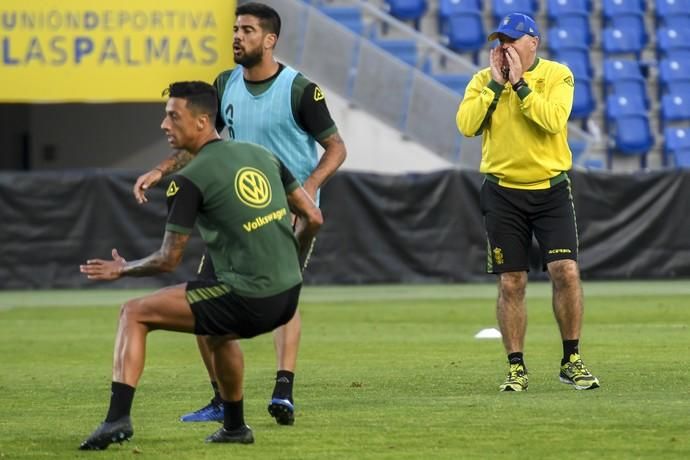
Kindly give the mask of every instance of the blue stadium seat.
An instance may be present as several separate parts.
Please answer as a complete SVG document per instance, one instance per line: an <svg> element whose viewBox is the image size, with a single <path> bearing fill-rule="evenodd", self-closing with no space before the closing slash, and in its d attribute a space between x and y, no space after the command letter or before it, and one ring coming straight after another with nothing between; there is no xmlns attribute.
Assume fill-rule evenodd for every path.
<svg viewBox="0 0 690 460"><path fill-rule="evenodd" d="M451 15L458 13L474 12L481 13L482 11L482 6L480 0L440 0L438 6L438 12L439 30L443 30L444 23Z"/></svg>
<svg viewBox="0 0 690 460"><path fill-rule="evenodd" d="M633 29L624 29L609 27L604 29L602 43L602 47L605 57L610 57L616 55L626 55L633 54L637 59L641 58L642 49L644 48L644 43L641 31Z"/></svg>
<svg viewBox="0 0 690 460"><path fill-rule="evenodd" d="M612 127L614 146L610 153L618 152L627 155L642 155L641 162L641 166L644 166L646 160L644 157L654 145L654 138L651 131L648 117L645 115L634 114L617 117L613 120Z"/></svg>
<svg viewBox="0 0 690 460"><path fill-rule="evenodd" d="M673 156L676 151L685 149L690 150L690 128L672 127L664 129L664 163L667 164L669 158L673 158Z"/></svg>
<svg viewBox="0 0 690 460"><path fill-rule="evenodd" d="M655 11L657 24L665 24L667 19L669 18L681 16L690 15L690 0L655 0Z"/></svg>
<svg viewBox="0 0 690 460"><path fill-rule="evenodd" d="M615 143L607 150L607 162L610 170L613 156L616 152L626 155L640 155L640 167L646 167L646 155L654 144L654 140L646 110L641 100L631 100L624 96L612 94L606 97L606 110L605 117L609 134Z"/></svg>
<svg viewBox="0 0 690 460"><path fill-rule="evenodd" d="M484 47L487 42L481 14L477 12L468 12L464 13L456 13L449 17L445 23L446 27L445 34L446 45L452 50L460 53L465 52L472 52L475 64L478 64L478 52Z"/></svg>
<svg viewBox="0 0 690 460"><path fill-rule="evenodd" d="M577 163L579 159L586 149L587 145L587 141L582 141L569 138L568 140L568 144L571 151L573 164Z"/></svg>
<svg viewBox="0 0 690 460"><path fill-rule="evenodd" d="M630 31L640 36L642 41L642 46L645 47L649 39L645 24L643 13L637 13L635 14L629 13L627 14L621 14L614 17L609 20L607 25L614 29L617 29L625 31Z"/></svg>
<svg viewBox="0 0 690 460"><path fill-rule="evenodd" d="M591 11L591 2L588 0L548 0L547 5L547 18L552 22L557 22L559 17L570 14L589 15Z"/></svg>
<svg viewBox="0 0 690 460"><path fill-rule="evenodd" d="M415 41L411 39L372 39L372 43L388 52L411 66L416 67L418 58L417 51L417 45Z"/></svg>
<svg viewBox="0 0 690 460"><path fill-rule="evenodd" d="M506 16L511 13L517 12L526 14L531 16L534 18L535 14L538 10L539 4L537 0L492 0L492 10L495 23L497 24Z"/></svg>
<svg viewBox="0 0 690 460"><path fill-rule="evenodd" d="M413 20L416 29L419 29L419 22L426 12L428 7L426 0L385 0L389 14L398 19L404 21Z"/></svg>
<svg viewBox="0 0 690 460"><path fill-rule="evenodd" d="M683 15L677 15L666 17L664 21L664 26L668 28L677 30L681 29L690 29L690 10L688 10L687 14Z"/></svg>
<svg viewBox="0 0 690 460"><path fill-rule="evenodd" d="M547 35L547 48L552 52L559 50L572 49L578 49L588 51L589 49L587 42L586 31L579 29L566 29L559 26L549 28Z"/></svg>
<svg viewBox="0 0 690 460"><path fill-rule="evenodd" d="M586 120L596 108L596 101L593 94L591 81L589 79L581 78L575 78L575 85L573 105L570 116L570 119L579 119Z"/></svg>
<svg viewBox="0 0 690 460"><path fill-rule="evenodd" d="M634 100L634 104L637 105L641 104L648 111L650 107L650 103L645 82L641 80L618 80L612 82L609 88L609 92L617 96L622 96L629 100Z"/></svg>
<svg viewBox="0 0 690 460"><path fill-rule="evenodd" d="M661 125L662 129L666 129L670 123L677 122L682 122L690 124L690 94L683 94L669 93L662 96L660 113L661 119Z"/></svg>
<svg viewBox="0 0 690 460"><path fill-rule="evenodd" d="M571 49L569 50L553 50L551 56L553 60L560 62L568 66L575 77L576 81L579 78L591 79L594 75L594 70L590 58L590 52L576 49Z"/></svg>
<svg viewBox="0 0 690 460"><path fill-rule="evenodd" d="M328 16L336 20L356 34L361 35L364 29L364 26L361 7L355 6L351 7L347 6L320 6L319 10Z"/></svg>
<svg viewBox="0 0 690 460"><path fill-rule="evenodd" d="M555 20L554 25L567 30L578 30L583 31L588 45L593 43L594 37L591 28L589 14L573 12L569 14L557 17Z"/></svg>
<svg viewBox="0 0 690 460"><path fill-rule="evenodd" d="M690 96L690 80L676 80L668 83L664 90L664 94L678 94L686 96Z"/></svg>
<svg viewBox="0 0 690 460"><path fill-rule="evenodd" d="M675 29L665 27L661 27L656 30L657 53L659 57L667 57L676 52L682 52L690 54L690 30L682 29Z"/></svg>
<svg viewBox="0 0 690 460"><path fill-rule="evenodd" d="M673 160L676 167L685 169L690 168L690 148L682 148L674 151L673 154Z"/></svg>
<svg viewBox="0 0 690 460"><path fill-rule="evenodd" d="M622 96L611 94L606 97L606 109L605 114L607 119L609 120L623 116L634 115L640 115L647 116L647 111L642 102L638 99L629 99L625 96Z"/></svg>
<svg viewBox="0 0 690 460"><path fill-rule="evenodd" d="M605 23L621 15L632 14L636 14L643 15L645 11L645 4L643 0L604 0L602 6L602 17Z"/></svg>
<svg viewBox="0 0 690 460"><path fill-rule="evenodd" d="M471 75L459 74L430 74L433 78L459 94L464 96L465 89L472 77Z"/></svg>
<svg viewBox="0 0 690 460"><path fill-rule="evenodd" d="M604 82L608 85L612 84L614 81L629 80L634 80L644 82L644 77L641 70L640 64L638 60L626 59L608 58L604 60L604 67L603 74Z"/></svg>
<svg viewBox="0 0 690 460"><path fill-rule="evenodd" d="M659 63L659 70L658 74L659 78L660 90L663 92L667 90L668 85L674 82L683 82L690 81L690 56L686 59L664 58Z"/></svg>

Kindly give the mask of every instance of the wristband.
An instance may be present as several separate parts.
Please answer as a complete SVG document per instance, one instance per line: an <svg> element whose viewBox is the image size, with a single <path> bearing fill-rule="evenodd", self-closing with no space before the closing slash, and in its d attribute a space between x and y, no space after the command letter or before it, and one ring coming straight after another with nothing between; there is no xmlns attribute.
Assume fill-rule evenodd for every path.
<svg viewBox="0 0 690 460"><path fill-rule="evenodd" d="M522 77L519 81L512 85L512 89L516 92L517 92L521 89L528 86L526 82Z"/></svg>
<svg viewBox="0 0 690 460"><path fill-rule="evenodd" d="M154 167L156 168L153 168L153 170L156 170L160 172L162 174L160 175L165 175L164 171L162 171L164 170L158 167Z"/></svg>

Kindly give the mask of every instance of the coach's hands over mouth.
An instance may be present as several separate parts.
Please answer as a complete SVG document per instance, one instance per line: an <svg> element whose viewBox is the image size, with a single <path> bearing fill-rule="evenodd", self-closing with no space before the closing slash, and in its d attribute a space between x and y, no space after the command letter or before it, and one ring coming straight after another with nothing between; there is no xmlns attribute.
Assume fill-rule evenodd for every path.
<svg viewBox="0 0 690 460"><path fill-rule="evenodd" d="M115 280L121 277L121 274L126 263L125 259L121 257L116 249L112 249L112 254L113 260L109 261L100 259L91 259L87 260L85 265L80 265L80 271L86 275L88 279L99 280Z"/></svg>
<svg viewBox="0 0 690 460"><path fill-rule="evenodd" d="M141 204L146 203L148 200L145 195L146 191L151 187L156 185L161 179L164 175L160 169L152 169L146 173L139 176L133 188L133 193L138 203Z"/></svg>

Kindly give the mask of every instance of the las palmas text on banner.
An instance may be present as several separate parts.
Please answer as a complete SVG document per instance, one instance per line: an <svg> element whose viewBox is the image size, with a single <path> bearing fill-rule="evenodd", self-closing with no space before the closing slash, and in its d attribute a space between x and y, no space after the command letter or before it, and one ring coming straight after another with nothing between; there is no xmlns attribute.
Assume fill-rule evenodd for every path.
<svg viewBox="0 0 690 460"><path fill-rule="evenodd" d="M3 83L0 87L0 102L116 102L161 101L161 92L171 81L196 80L211 82L219 72L232 66L232 42L235 0L129 0L107 1L79 0L3 0L0 16L0 72Z"/></svg>

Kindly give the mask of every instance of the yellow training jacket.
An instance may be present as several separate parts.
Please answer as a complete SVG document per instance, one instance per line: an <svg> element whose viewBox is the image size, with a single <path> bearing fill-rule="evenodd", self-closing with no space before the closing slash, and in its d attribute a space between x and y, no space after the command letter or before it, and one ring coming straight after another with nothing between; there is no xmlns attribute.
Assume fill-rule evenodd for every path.
<svg viewBox="0 0 690 460"><path fill-rule="evenodd" d="M567 141L567 122L572 108L574 89L574 77L566 66L556 62L538 58L535 64L522 75L528 86L517 93L512 90L510 83L503 86L492 80L490 68L486 68L476 73L468 85L456 116L457 127L463 135L469 137L483 134L480 172L493 175L499 179L499 184L510 188L531 189L549 189L549 179L572 168L572 157Z"/></svg>

